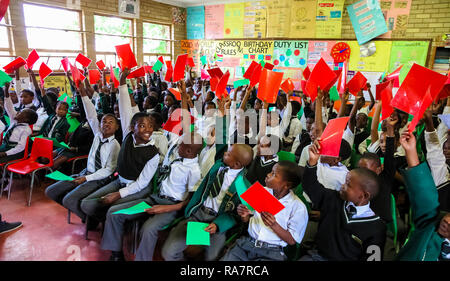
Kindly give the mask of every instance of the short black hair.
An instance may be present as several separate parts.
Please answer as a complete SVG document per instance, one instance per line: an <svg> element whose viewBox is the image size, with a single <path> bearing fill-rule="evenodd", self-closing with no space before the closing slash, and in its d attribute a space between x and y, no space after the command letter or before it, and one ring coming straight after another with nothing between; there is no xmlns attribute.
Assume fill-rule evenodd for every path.
<svg viewBox="0 0 450 281"><path fill-rule="evenodd" d="M130 122L130 127L133 128L134 128L134 127L139 120L145 118L150 118L148 119L152 120L148 114L144 112L138 112L134 114Z"/></svg>
<svg viewBox="0 0 450 281"><path fill-rule="evenodd" d="M35 95L33 91L26 89L22 89L21 93L26 93L26 94L34 97L34 95Z"/></svg>
<svg viewBox="0 0 450 281"><path fill-rule="evenodd" d="M113 114L111 113L107 113L102 115L101 116L101 117L99 121L101 122L101 119L105 117L110 117L114 119L118 127L120 127L120 123L119 119Z"/></svg>
<svg viewBox="0 0 450 281"><path fill-rule="evenodd" d="M268 138L269 138L271 146L275 143L278 145L278 151L275 152L277 153L279 151L283 150L283 143L281 139L281 137L280 139L277 135L269 134L264 135Z"/></svg>
<svg viewBox="0 0 450 281"><path fill-rule="evenodd" d="M67 102L63 101L59 101L56 103L56 107L60 104L66 107L67 111L69 108L69 104Z"/></svg>
<svg viewBox="0 0 450 281"><path fill-rule="evenodd" d="M297 115L301 108L301 106L299 102L295 101L291 101L292 112L292 116L293 116Z"/></svg>
<svg viewBox="0 0 450 281"><path fill-rule="evenodd" d="M339 152L339 156L341 159L341 161L345 160L351 156L351 153L352 149L349 143L344 139L342 139Z"/></svg>
<svg viewBox="0 0 450 281"><path fill-rule="evenodd" d="M357 174L360 179L359 181L361 184L363 189L368 192L370 195L369 201L370 200L378 195L380 185L379 178L375 172L366 168L356 168L351 171L353 171Z"/></svg>
<svg viewBox="0 0 450 281"><path fill-rule="evenodd" d="M35 110L26 108L24 109L22 109L21 113L22 112L26 114L26 121L24 121L30 125L32 125L36 123L38 119L38 115Z"/></svg>
<svg viewBox="0 0 450 281"><path fill-rule="evenodd" d="M379 156L375 153L370 152L366 151L361 157L360 159L366 159L372 161L376 163L377 167L380 167L381 165L381 161Z"/></svg>
<svg viewBox="0 0 450 281"><path fill-rule="evenodd" d="M302 177L301 174L299 167L296 163L286 160L284 160L277 163L280 168L281 166L283 173L283 178L287 181L291 183L292 183L291 189L297 187L301 182Z"/></svg>
<svg viewBox="0 0 450 281"><path fill-rule="evenodd" d="M149 100L149 103L152 108L156 106L157 106L158 102L158 99L156 97L152 96L147 96L144 98Z"/></svg>
<svg viewBox="0 0 450 281"><path fill-rule="evenodd" d="M163 123L163 118L161 114L157 112L153 111L147 114L154 120L155 124L154 123L155 127L154 130L159 130L161 127Z"/></svg>

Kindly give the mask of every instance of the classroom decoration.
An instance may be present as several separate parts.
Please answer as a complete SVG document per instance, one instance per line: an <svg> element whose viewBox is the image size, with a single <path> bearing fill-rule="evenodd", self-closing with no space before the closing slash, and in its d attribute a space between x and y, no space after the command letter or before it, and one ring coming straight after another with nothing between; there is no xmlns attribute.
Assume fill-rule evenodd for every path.
<svg viewBox="0 0 450 281"><path fill-rule="evenodd" d="M205 37L205 7L203 6L198 6L194 7L187 7L187 18L186 23L187 35L187 39L204 39Z"/></svg>
<svg viewBox="0 0 450 281"><path fill-rule="evenodd" d="M349 117L343 117L339 118L335 118L330 120L324 130L319 141L320 145L320 155L327 156L335 157L339 157L339 153L343 134L349 120Z"/></svg>
<svg viewBox="0 0 450 281"><path fill-rule="evenodd" d="M429 45L430 41L392 41L392 47L390 53L390 57L388 67L381 71L385 71L392 72L400 66L403 65L399 77L399 82L402 83L411 68L413 64L418 64L424 66L426 63Z"/></svg>
<svg viewBox="0 0 450 281"><path fill-rule="evenodd" d="M223 38L224 30L224 10L225 6L223 4L219 5L209 5L205 6L205 22L208 22L205 26L205 38L208 39Z"/></svg>
<svg viewBox="0 0 450 281"><path fill-rule="evenodd" d="M267 1L257 1L253 2L244 2L244 14L243 35L244 38L263 38L266 36L267 24Z"/></svg>
<svg viewBox="0 0 450 281"><path fill-rule="evenodd" d="M364 44L372 39L377 37L387 32L388 30L386 24L385 19L381 10L380 5L378 0L363 0L347 6L348 13L358 42L360 45Z"/></svg>
<svg viewBox="0 0 450 281"><path fill-rule="evenodd" d="M291 0L290 34L289 38L315 38L316 11L316 0Z"/></svg>
<svg viewBox="0 0 450 281"><path fill-rule="evenodd" d="M317 0L316 13L316 38L341 38L342 19L344 4L345 0Z"/></svg>
<svg viewBox="0 0 450 281"><path fill-rule="evenodd" d="M351 50L349 45L347 43L343 42L339 42L334 45L333 46L331 50L331 56L334 60L334 62L343 62L349 59Z"/></svg>
<svg viewBox="0 0 450 281"><path fill-rule="evenodd" d="M277 199L258 182L256 182L245 191L245 192L240 195L241 199L245 200L253 209L260 213L263 212L268 212L275 216L279 212L285 208L278 199Z"/></svg>
<svg viewBox="0 0 450 281"><path fill-rule="evenodd" d="M283 41L274 41L273 60L273 64L278 67L280 66L287 67L305 67L307 63L308 45L308 41L290 41L287 40Z"/></svg>
<svg viewBox="0 0 450 281"><path fill-rule="evenodd" d="M410 10L412 4L412 0L404 0L400 1L390 0L380 0L380 7L382 11L385 16L388 32L379 37L385 38L389 38L393 37L400 38L406 36L406 29L408 22Z"/></svg>

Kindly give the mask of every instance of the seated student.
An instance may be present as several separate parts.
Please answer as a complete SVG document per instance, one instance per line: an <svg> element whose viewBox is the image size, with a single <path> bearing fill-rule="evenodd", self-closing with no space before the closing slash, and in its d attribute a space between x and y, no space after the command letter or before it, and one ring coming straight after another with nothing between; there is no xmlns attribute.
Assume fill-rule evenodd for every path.
<svg viewBox="0 0 450 281"><path fill-rule="evenodd" d="M32 109L35 111L38 109L34 103L35 97L35 89L22 89L22 86L20 81L18 69L16 72L15 91L17 95L19 98L19 103L17 107L15 107L15 111L19 111L25 108ZM33 72L31 71L33 70L28 70L29 76L30 74L30 79L35 77ZM31 82L30 84L30 88L32 86ZM35 88L38 89L38 87Z"/></svg>
<svg viewBox="0 0 450 281"><path fill-rule="evenodd" d="M257 181L263 185L265 185L265 181L267 174L269 174L273 167L278 161L278 157L277 152L281 150L282 146L281 140L277 136L273 135L264 135L258 142L256 149L255 157L252 162L248 167L246 177L249 182L253 184Z"/></svg>
<svg viewBox="0 0 450 281"><path fill-rule="evenodd" d="M292 190L301 183L301 178L296 164L289 161L281 161L273 166L272 171L268 173L265 182L265 189L275 196L285 208L275 215L267 212L260 213L256 211L252 214L245 205L239 204L236 210L244 223L249 223L248 228L248 234L238 239L235 245L224 256L220 261L262 261L267 260L282 261L288 259L284 253L283 248L288 245L294 245L302 241L308 221L308 214L307 209L303 202L296 196Z"/></svg>
<svg viewBox="0 0 450 281"><path fill-rule="evenodd" d="M290 151L293 145L293 144L295 137L299 135L302 131L302 125L300 121L297 116L298 112L300 111L301 105L296 101L292 101L290 102L292 109L292 111L288 125L283 135L283 146L285 150Z"/></svg>
<svg viewBox="0 0 450 281"><path fill-rule="evenodd" d="M363 168L352 169L347 175L345 183L340 191L329 190L317 181L317 164L320 157L319 152L321 147L318 140L310 148L309 160L303 178L303 188L311 200L313 204L321 213L316 238L317 249L308 251L307 255L303 256L300 260L312 260L316 261L329 260L343 261L370 260L381 260L385 241L386 227L383 221L371 210L370 200L377 195L379 188L377 176L373 171ZM370 255L375 248L375 255Z"/></svg>
<svg viewBox="0 0 450 281"><path fill-rule="evenodd" d="M244 95L238 108L237 109L237 105L236 100L238 93L235 93L232 100L227 100L225 106L227 109L229 106L230 118L230 123L227 134L229 137L228 144L230 146L235 143L249 144L253 148L257 143L257 133L254 129L254 122L256 123L258 120L251 118L253 112L247 109L247 103L251 93L252 89L251 87L247 86L246 90L242 92ZM222 155L220 152L216 157L216 159L220 158ZM217 103L221 102L219 99Z"/></svg>
<svg viewBox="0 0 450 281"><path fill-rule="evenodd" d="M158 174L161 180L159 188L158 194L152 194L147 198L116 205L110 208L108 212L101 247L104 250L108 250L112 251L110 260L123 260L122 244L124 229L124 224L128 221L143 217L148 218L141 229L142 236L136 254L136 260L153 260L154 249L158 238L158 232L163 227L175 219L177 215L188 203L193 191L193 186L200 178L200 170L198 162L198 154L202 147L202 140L201 136L195 133L189 133L184 135L178 149L180 158L175 159L163 170L166 172ZM142 213L134 215L114 214L118 210L125 209L142 202L145 202L152 207L146 210L146 213Z"/></svg>
<svg viewBox="0 0 450 281"><path fill-rule="evenodd" d="M150 139L155 126L152 119L145 113L138 112L132 115L131 102L126 83L126 77L130 72L126 67L120 76L119 99L119 105L122 127L124 138L119 152L117 168L118 174L118 178L94 192L84 199L81 204L81 209L87 215L97 221L104 221L108 208L113 204L118 204L142 198L149 193L149 185L155 173L159 163L159 158L158 149L152 143ZM96 198L101 198L101 200L92 200Z"/></svg>
<svg viewBox="0 0 450 281"><path fill-rule="evenodd" d="M11 100L9 96L9 83L5 83L5 99L4 104L6 112L10 119L10 125L4 135L0 149L0 163L5 163L14 160L20 159L24 157L24 150L28 140L28 138L32 133L30 126L36 122L38 117L36 113L33 109L25 108L18 112L14 108Z"/></svg>
<svg viewBox="0 0 450 281"><path fill-rule="evenodd" d="M168 237L163 246L162 251L163 258L167 261L175 261L184 259L183 251L187 248L186 239L187 223L190 221L196 221L210 223L204 230L210 233L211 245L206 248L206 261L216 260L225 243L227 230L233 227L237 222L235 217L236 207L240 201L234 182L238 175L243 175L245 171L245 167L249 165L253 158L253 152L250 146L243 144L233 144L229 150L224 154L223 159L216 162L193 195L186 208L184 215L185 219L177 224L170 232Z"/></svg>
<svg viewBox="0 0 450 281"><path fill-rule="evenodd" d="M208 126L207 135L205 139L204 137L205 144L199 155L199 162L201 174L201 177L194 187L195 191L201 183L203 179L208 173L210 169L211 169L215 162L216 151L215 138L215 124Z"/></svg>
<svg viewBox="0 0 450 281"><path fill-rule="evenodd" d="M314 116L315 115L311 114L310 115L306 117L305 128L302 128L302 131L296 136L291 149L291 153L294 153L296 157L296 162L299 162L300 158L301 155L304 148L305 147L311 143L311 136L310 138L311 130L312 126L314 122Z"/></svg>
<svg viewBox="0 0 450 281"><path fill-rule="evenodd" d="M147 114L151 118L154 125L153 132L150 138L150 139L153 143L153 144L158 150L160 157L160 162L162 162L168 150L168 141L161 126L162 126L162 117L160 113L155 112L151 112Z"/></svg>
<svg viewBox="0 0 450 281"><path fill-rule="evenodd" d="M263 110L261 115L260 130L258 134L260 136L267 134L275 135L282 139L283 136L291 120L292 114L292 106L290 101L288 101L286 106L281 112L281 122L280 119L280 114L276 111L267 112L268 106L268 102L263 102ZM283 98L288 100L292 94L291 92L279 96L287 96Z"/></svg>
<svg viewBox="0 0 450 281"><path fill-rule="evenodd" d="M168 91L167 90L164 96L164 106L162 110L162 115L164 124L168 119L169 117L169 111L172 106L177 103L177 101L174 95Z"/></svg>
<svg viewBox="0 0 450 281"><path fill-rule="evenodd" d="M158 99L154 96L149 95L144 98L143 107L144 111L148 113L154 112L161 113L161 108L158 102Z"/></svg>
<svg viewBox="0 0 450 281"><path fill-rule="evenodd" d="M105 185L110 181L110 176L115 172L120 146L114 136L115 131L117 130L119 121L111 113L103 115L100 123L98 120L94 105L87 95L84 86L80 82L80 92L87 119L95 136L89 152L86 169L76 175L72 175L74 181L60 181L48 186L45 192L49 198L73 212L84 221L86 217L85 213L81 210L81 201L99 188Z"/></svg>
<svg viewBox="0 0 450 281"><path fill-rule="evenodd" d="M400 170L405 180L407 192L411 203L412 213L412 218L415 228L406 244L400 250L395 259L403 261L450 261L450 214L445 212L439 212L439 208L438 193L429 169L426 163L420 163L416 148L416 141L414 135L409 132L405 132L401 135L400 142L406 153L407 165L407 169Z"/></svg>

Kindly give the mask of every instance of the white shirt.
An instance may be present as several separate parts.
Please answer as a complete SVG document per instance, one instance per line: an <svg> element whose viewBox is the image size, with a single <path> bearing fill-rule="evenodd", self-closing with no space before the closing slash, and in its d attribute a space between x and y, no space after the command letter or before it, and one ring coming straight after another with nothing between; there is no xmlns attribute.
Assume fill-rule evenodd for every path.
<svg viewBox="0 0 450 281"><path fill-rule="evenodd" d="M297 243L301 243L305 232L308 221L308 214L307 209L303 202L290 190L289 193L279 200L280 202L285 208L278 212L275 216L276 221L281 227L289 232ZM254 214L249 221L248 233L252 238L272 244L279 245L283 247L287 246L287 243L280 238L271 228L265 225L259 212L255 211ZM264 188L273 195L273 190L264 186Z"/></svg>
<svg viewBox="0 0 450 281"><path fill-rule="evenodd" d="M110 175L114 172L117 166L118 155L120 150L120 145L113 135L106 139L103 138L103 135L100 129L100 124L97 118L97 114L95 108L93 104L90 100L88 96L84 96L82 99L84 110L85 108L86 117L94 135L93 142L88 156L87 167L87 171L93 173L86 176L86 180L89 181L104 179ZM101 158L102 168L96 171L95 168L95 158L97 149L101 141L107 141L107 143L103 144L100 150L101 154Z"/></svg>
<svg viewBox="0 0 450 281"><path fill-rule="evenodd" d="M222 185L219 194L215 197L213 198L210 194L204 202L203 205L217 212L218 212L219 209L223 199L228 189L242 169L233 169L229 168L227 172L225 173ZM221 170L225 168L226 167L221 167L218 172L217 174L219 174Z"/></svg>
<svg viewBox="0 0 450 281"><path fill-rule="evenodd" d="M305 146L302 151L301 154L298 165L302 167L305 167L309 158L309 147L312 145L310 144L306 146Z"/></svg>
<svg viewBox="0 0 450 281"><path fill-rule="evenodd" d="M160 162L162 162L163 161L168 150L168 141L162 129L161 129L157 131L153 131L152 135L151 135L150 139L158 150L160 157Z"/></svg>
<svg viewBox="0 0 450 281"><path fill-rule="evenodd" d="M5 130L6 126L1 120L0 123L0 134L3 134L4 130Z"/></svg>
<svg viewBox="0 0 450 281"><path fill-rule="evenodd" d="M31 129L27 123L19 123L22 125L15 127L9 139L10 142L14 142L18 143L12 148L5 152L8 156L16 154L24 151L27 143L28 138L32 133ZM17 113L13 106L12 102L10 97L6 98L5 96L4 102L4 106L7 113L10 119L10 127L15 126L13 125L18 123L15 119Z"/></svg>
<svg viewBox="0 0 450 281"><path fill-rule="evenodd" d="M48 114L46 113L44 108L43 107L39 107L36 111L37 115L38 113L38 118L37 122L33 125L33 131L40 131L43 125L47 119L48 118Z"/></svg>
<svg viewBox="0 0 450 281"><path fill-rule="evenodd" d="M318 182L322 184L326 188L333 190L339 191L345 182L346 176L349 171L346 166L339 162L337 166L331 166L327 164L323 163L319 161L317 167L317 176Z"/></svg>
<svg viewBox="0 0 450 281"><path fill-rule="evenodd" d="M442 148L437 131L436 130L432 132L425 131L425 140L427 153L426 156L427 161L430 167L430 169L435 185L438 186L450 180L450 174L447 167L445 155L443 153Z"/></svg>
<svg viewBox="0 0 450 281"><path fill-rule="evenodd" d="M357 206L352 202L346 202L348 203L344 206L347 208L348 211L348 206L350 205L354 206L356 210L356 214L354 214L351 218L355 219L356 218L362 218L374 216L376 214L371 210L370 205L370 201L368 204L361 206Z"/></svg>
<svg viewBox="0 0 450 281"><path fill-rule="evenodd" d="M212 166L214 165L215 161L216 149L215 145L210 146L212 147L206 146L201 150L201 151L198 158L200 167L201 177L198 181L194 186L193 190L196 191L199 186L204 178L208 173Z"/></svg>
<svg viewBox="0 0 450 281"><path fill-rule="evenodd" d="M160 194L171 197L177 200L181 201L185 200L189 192L193 192L194 185L197 183L201 176L200 168L197 157L191 159L185 158L181 161L179 161L172 163L170 173L166 179L162 181L160 188Z"/></svg>
<svg viewBox="0 0 450 281"><path fill-rule="evenodd" d="M302 132L302 124L298 118L296 117L291 117L289 130L288 135L287 137L284 137L284 140L289 143L293 143L294 139Z"/></svg>

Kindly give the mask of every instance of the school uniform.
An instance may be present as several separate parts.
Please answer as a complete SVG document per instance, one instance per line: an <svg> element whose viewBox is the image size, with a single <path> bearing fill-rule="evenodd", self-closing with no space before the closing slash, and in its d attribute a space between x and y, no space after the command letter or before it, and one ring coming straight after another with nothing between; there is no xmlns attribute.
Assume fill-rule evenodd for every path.
<svg viewBox="0 0 450 281"><path fill-rule="evenodd" d="M36 132L40 132L42 127L48 118L49 116L43 107L39 107L36 111L36 112L38 115L38 119L36 123L34 124L33 125L33 131Z"/></svg>
<svg viewBox="0 0 450 281"><path fill-rule="evenodd" d="M77 156L87 155L89 152L93 143L94 136L89 124L86 120L80 124L74 132L70 135L68 143L68 147L73 147L77 150L73 151L65 148L61 148L57 149L58 153L57 156L63 156L68 158L79 157Z"/></svg>
<svg viewBox="0 0 450 281"><path fill-rule="evenodd" d="M148 218L145 222L141 230L142 236L136 254L136 260L153 260L154 249L158 238L158 231L175 219L178 212L174 211L150 216L146 213L132 215L114 214L116 211L130 207L142 202L145 202L151 206L156 205L171 205L179 203L186 199L189 192L193 192L193 187L200 177L200 170L197 157L191 159L183 158L178 158L167 166L171 168L166 173L159 176L164 178L161 183L157 194L151 194L149 198L141 199L113 206L108 211L101 247L105 250L117 251L121 251L122 247L122 239L124 232L124 226L126 221L134 220L140 218Z"/></svg>
<svg viewBox="0 0 450 281"><path fill-rule="evenodd" d="M86 176L86 182L79 185L69 181L60 181L48 187L45 192L47 196L59 204L70 210L76 214L83 220L87 217L81 206L82 200L97 190L111 181L111 176L115 171L117 164L120 146L114 135L105 139L99 128L99 123L95 109L88 96L82 98L88 121L95 136L88 155L87 166L81 173L71 176L75 178L82 176Z"/></svg>
<svg viewBox="0 0 450 281"><path fill-rule="evenodd" d="M253 184L257 181L263 185L265 185L265 179L267 175L267 174L271 172L273 167L279 160L277 155L275 155L275 157L271 159L267 159L263 156L256 156L252 162L247 169L246 177L249 182Z"/></svg>
<svg viewBox="0 0 450 281"><path fill-rule="evenodd" d="M68 130L70 127L70 125L67 120L66 117L60 117L56 115L50 115L45 122L42 127L40 131L40 134L46 137L53 138L54 138L59 142L63 142L65 141Z"/></svg>
<svg viewBox="0 0 450 281"><path fill-rule="evenodd" d="M302 125L300 121L297 117L298 116L291 116L291 119L284 133L283 138L283 143L285 148L290 150L297 135L298 136L302 131Z"/></svg>
<svg viewBox="0 0 450 281"><path fill-rule="evenodd" d="M109 206L105 206L97 200L92 199L101 197L113 192L119 192L121 198L112 204L115 205L131 201L145 197L150 193L150 184L159 164L159 158L158 149L150 141L144 144L137 145L132 131L128 128L133 114L126 84L119 87L119 107L123 132L125 136L119 151L117 166L118 178L91 194L82 201L81 208L87 215L98 220L104 220Z"/></svg>
<svg viewBox="0 0 450 281"><path fill-rule="evenodd" d="M236 225L238 218L235 210L240 201L234 182L238 175L243 175L245 171L244 169L233 170L226 166L219 160L213 166L196 191L186 207L184 215L185 219L172 229L162 249L162 256L167 261L184 260L183 252L186 248L186 237L187 223L190 221L196 221L208 223L215 223L217 226L217 233L210 235L211 245L206 248L206 261L216 260L225 243L227 230Z"/></svg>
<svg viewBox="0 0 450 281"><path fill-rule="evenodd" d="M194 186L193 190L195 191L200 185L202 181L214 164L215 163L216 147L215 145L209 146L206 145L201 151L198 157L199 161L200 169L201 173L201 177L198 181Z"/></svg>
<svg viewBox="0 0 450 281"><path fill-rule="evenodd" d="M151 136L150 139L151 140L153 145L158 149L158 152L160 156L160 162L162 162L168 150L168 141L166 137L165 135L164 137L164 130L160 129L159 130L153 131Z"/></svg>
<svg viewBox="0 0 450 281"><path fill-rule="evenodd" d="M269 227L265 225L259 212L255 211L249 220L248 230L248 234L238 239L235 246L228 251L221 260L224 261L285 261L287 258L283 250L288 244L283 240ZM279 225L290 233L296 242L300 244L304 235L308 221L308 214L307 209L303 202L291 190L282 198L278 200L285 208L279 212L274 216ZM273 195L273 189L264 187L267 191Z"/></svg>
<svg viewBox="0 0 450 281"><path fill-rule="evenodd" d="M300 157L305 146L309 145L311 143L311 139L309 133L304 129L302 129L301 133L298 135L296 137L293 144L291 149L291 153L295 154L297 163L300 159Z"/></svg>
<svg viewBox="0 0 450 281"><path fill-rule="evenodd" d="M377 246L380 252L380 259L384 248L386 229L385 223L370 208L370 203L364 206L354 206L353 203L345 201L340 198L339 192L327 189L317 181L317 166L311 167L307 165L303 178L303 188L313 203L313 207L321 211L321 216L316 237L317 249L316 254L326 260L346 261L367 260L372 251L368 251L368 247L372 247Z"/></svg>

